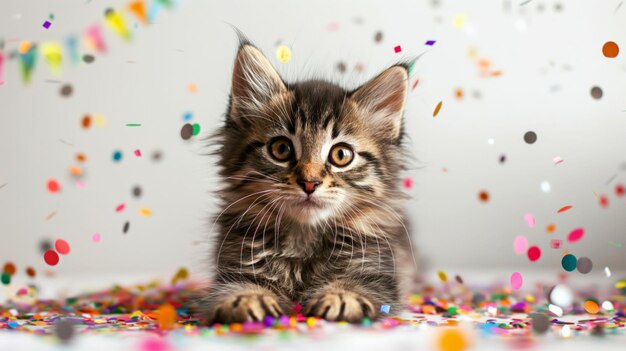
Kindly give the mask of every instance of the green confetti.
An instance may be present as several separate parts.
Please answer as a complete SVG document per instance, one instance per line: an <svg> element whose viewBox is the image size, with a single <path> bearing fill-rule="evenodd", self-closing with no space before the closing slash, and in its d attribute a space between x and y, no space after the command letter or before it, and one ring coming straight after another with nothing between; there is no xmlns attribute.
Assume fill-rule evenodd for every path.
<svg viewBox="0 0 626 351"><path fill-rule="evenodd" d="M128 127L135 127L142 126L142 124L136 123L129 123L125 125Z"/></svg>

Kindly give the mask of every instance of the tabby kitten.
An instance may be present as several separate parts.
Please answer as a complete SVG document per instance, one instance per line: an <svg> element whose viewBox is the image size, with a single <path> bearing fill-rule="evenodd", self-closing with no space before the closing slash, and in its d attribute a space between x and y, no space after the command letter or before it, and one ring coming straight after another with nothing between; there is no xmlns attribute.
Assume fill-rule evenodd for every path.
<svg viewBox="0 0 626 351"><path fill-rule="evenodd" d="M399 171L402 167L402 118L407 92L408 67L401 64L393 66L354 91L348 91L328 82L315 80L286 84L260 51L247 42L242 42L235 61L230 101L224 126L216 133L220 171L226 186L219 193L223 209L214 221L218 232L214 245L212 285L203 299L207 321L226 323L263 320L267 316L275 317L290 313L295 303L303 305L302 313L331 320L361 321L365 317L376 319L382 315L381 306L389 304L391 316L401 311L406 286L415 274L415 266L402 208L404 196L397 188Z"/></svg>

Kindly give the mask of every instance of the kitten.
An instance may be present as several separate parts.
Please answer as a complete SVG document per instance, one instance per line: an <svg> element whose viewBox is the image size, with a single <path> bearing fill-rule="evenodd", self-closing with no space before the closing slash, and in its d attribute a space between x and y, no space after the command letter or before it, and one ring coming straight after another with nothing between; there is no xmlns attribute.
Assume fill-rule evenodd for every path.
<svg viewBox="0 0 626 351"><path fill-rule="evenodd" d="M380 306L389 304L392 316L401 311L407 286L415 274L415 265L402 207L405 196L398 188L398 173L403 167L403 127L402 118L408 87L407 65L399 64L391 67L354 91L347 91L329 82L313 80L291 84L285 83L260 51L243 39L234 64L231 95L225 123L217 134L219 165L225 186L219 193L223 209L214 221L218 232L214 245L212 286L203 298L204 314L210 323L226 323L263 320L267 316L277 317L291 312L295 302L303 306L302 314L359 323L364 317L375 319L384 315Z"/></svg>

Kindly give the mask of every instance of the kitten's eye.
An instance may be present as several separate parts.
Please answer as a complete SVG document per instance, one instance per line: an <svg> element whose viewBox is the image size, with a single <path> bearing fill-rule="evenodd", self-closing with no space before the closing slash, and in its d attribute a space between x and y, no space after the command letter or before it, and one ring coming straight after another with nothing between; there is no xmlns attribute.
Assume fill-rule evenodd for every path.
<svg viewBox="0 0 626 351"><path fill-rule="evenodd" d="M350 164L354 158L354 153L352 149L346 144L337 144L331 149L329 157L329 161L334 165L338 167L344 167Z"/></svg>
<svg viewBox="0 0 626 351"><path fill-rule="evenodd" d="M290 140L284 137L278 137L270 142L269 147L269 152L272 157L276 160L282 162L286 161L292 157L293 152L293 148Z"/></svg>

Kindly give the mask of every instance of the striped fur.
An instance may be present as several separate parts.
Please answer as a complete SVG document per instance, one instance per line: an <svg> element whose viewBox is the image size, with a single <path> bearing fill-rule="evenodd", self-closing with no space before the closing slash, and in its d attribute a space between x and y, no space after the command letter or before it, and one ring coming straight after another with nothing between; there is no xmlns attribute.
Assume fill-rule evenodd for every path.
<svg viewBox="0 0 626 351"><path fill-rule="evenodd" d="M403 166L402 134L402 116L407 90L407 67L400 65L391 67L354 92L324 81L308 81L291 84L284 83L260 51L246 42L241 44L235 64L230 102L225 123L215 135L219 168L225 186L219 193L222 211L216 215L214 224L213 281L202 302L204 316L211 322L237 322L257 320L290 312L294 302L302 303L305 313L333 320L360 321L363 317L378 318L381 304L390 304L392 314L401 311L404 289L415 274L415 264L403 211L404 194L397 189L399 171ZM293 145L294 157L284 163L269 156L268 142L278 136L287 137ZM344 168L333 166L328 159L330 149L338 143L345 143L354 149L354 160ZM317 179L322 182L309 197L297 183L299 179Z"/></svg>

